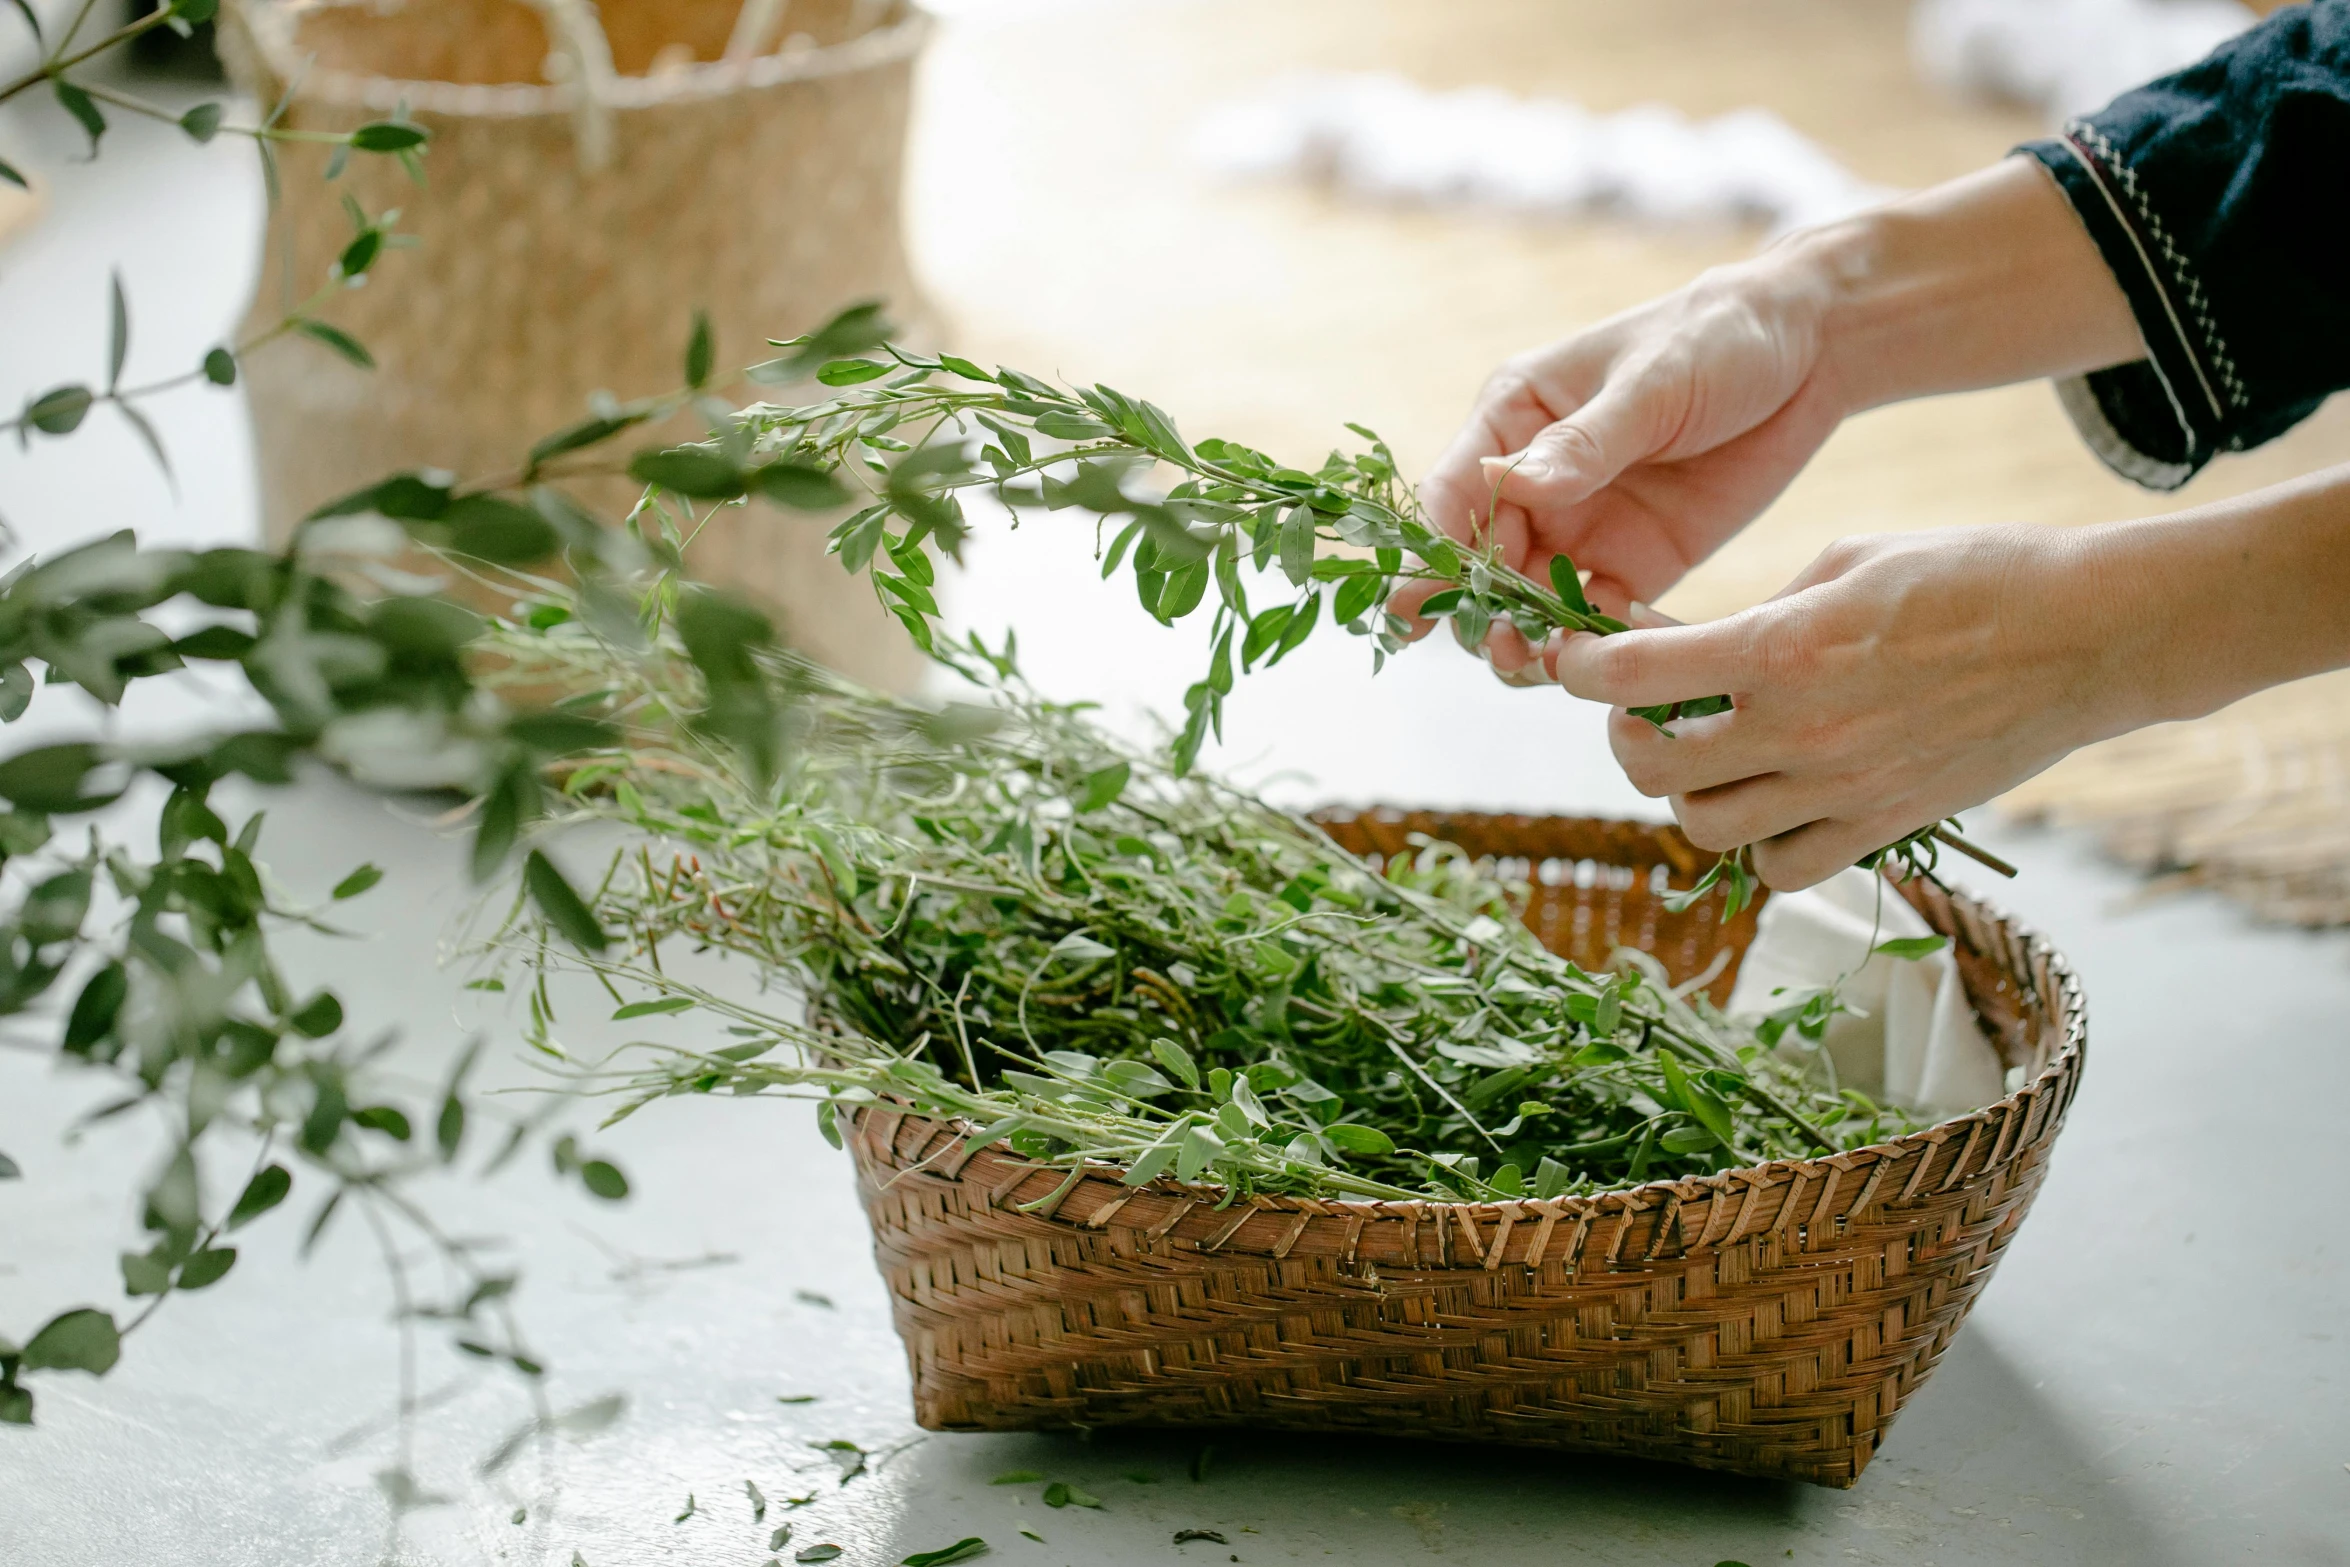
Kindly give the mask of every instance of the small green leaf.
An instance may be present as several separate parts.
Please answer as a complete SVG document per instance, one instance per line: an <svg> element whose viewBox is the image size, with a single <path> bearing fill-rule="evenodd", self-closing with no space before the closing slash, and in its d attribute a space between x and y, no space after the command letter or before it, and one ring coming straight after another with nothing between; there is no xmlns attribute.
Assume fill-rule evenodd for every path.
<svg viewBox="0 0 2350 1567"><path fill-rule="evenodd" d="M589 1160L580 1165L579 1172L583 1184L592 1195L607 1201L616 1201L626 1198L630 1188L625 1176L614 1164L601 1160Z"/></svg>
<svg viewBox="0 0 2350 1567"><path fill-rule="evenodd" d="M912 1553L902 1559L899 1567L948 1567L948 1564L966 1561L988 1553L989 1547L983 1538L973 1536L964 1538L945 1547L929 1551Z"/></svg>
<svg viewBox="0 0 2350 1567"><path fill-rule="evenodd" d="M1099 1499L1080 1489L1063 1482L1056 1481L1046 1487L1042 1499L1047 1506L1061 1508L1073 1505L1100 1510L1103 1505Z"/></svg>
<svg viewBox="0 0 2350 1567"><path fill-rule="evenodd" d="M714 343L710 321L705 311L696 309L684 357L685 378L688 385L697 390L703 387L711 375L715 357Z"/></svg>
<svg viewBox="0 0 2350 1567"><path fill-rule="evenodd" d="M679 996L624 1004L612 1014L613 1021L623 1021L651 1015L672 1014L689 1010L697 1004L691 998Z"/></svg>
<svg viewBox="0 0 2350 1567"><path fill-rule="evenodd" d="M51 78L57 99L81 126L89 137L92 157L96 156L99 141L107 129L107 121L91 95L61 76Z"/></svg>
<svg viewBox="0 0 2350 1567"><path fill-rule="evenodd" d="M1091 417L1069 412L1053 411L1036 416L1033 426L1039 433L1053 438L1080 441L1108 438L1116 433L1111 426Z"/></svg>
<svg viewBox="0 0 2350 1567"><path fill-rule="evenodd" d="M120 1358L119 1332L111 1315L93 1308L79 1308L62 1313L45 1324L22 1349L20 1364L25 1370L81 1370L101 1377L113 1368Z"/></svg>
<svg viewBox="0 0 2350 1567"><path fill-rule="evenodd" d="M1373 1127L1351 1123L1341 1123L1324 1128L1321 1135L1341 1152L1369 1156L1385 1155L1393 1152L1395 1145L1387 1134Z"/></svg>
<svg viewBox="0 0 2350 1567"><path fill-rule="evenodd" d="M323 990L287 1018L292 1026L308 1037L315 1039L328 1037L343 1025L344 1013L340 1000L330 991Z"/></svg>
<svg viewBox="0 0 2350 1567"><path fill-rule="evenodd" d="M283 1166L273 1163L256 1172L239 1196L225 1221L224 1229L234 1231L282 1203L290 1192L292 1183L291 1175Z"/></svg>
<svg viewBox="0 0 2350 1567"><path fill-rule="evenodd" d="M440 521L449 529L448 546L453 552L498 565L519 566L543 560L559 549L561 540L553 525L535 510L494 495L476 494L455 498Z"/></svg>
<svg viewBox="0 0 2350 1567"><path fill-rule="evenodd" d="M134 1298L160 1295L171 1289L172 1271L170 1264L160 1256L126 1252L118 1259L126 1293Z"/></svg>
<svg viewBox="0 0 2350 1567"><path fill-rule="evenodd" d="M217 102L205 102L191 107L180 117L178 124L185 134L199 144L208 143L217 133L222 123L224 112L223 105Z"/></svg>
<svg viewBox="0 0 2350 1567"><path fill-rule="evenodd" d="M34 748L0 762L0 795L21 810L53 815L83 811L111 802L121 790L95 794L85 792L84 785L90 774L101 766L103 760L97 748L83 741Z"/></svg>
<svg viewBox="0 0 2350 1567"><path fill-rule="evenodd" d="M109 1033L128 993L128 973L118 960L109 963L96 972L83 987L69 1016L62 1044L67 1053L81 1055Z"/></svg>
<svg viewBox="0 0 2350 1567"><path fill-rule="evenodd" d="M718 453L691 447L639 451L629 464L629 475L642 483L658 486L691 499L729 499L744 493L745 476L732 462Z"/></svg>
<svg viewBox="0 0 2350 1567"><path fill-rule="evenodd" d="M1087 774L1075 803L1075 809L1082 815L1106 808L1120 798L1131 778L1131 764L1122 760Z"/></svg>
<svg viewBox="0 0 2350 1567"><path fill-rule="evenodd" d="M1874 953L1910 961L1922 959L1942 951L1949 946L1949 938L1938 935L1919 937L1895 938L1882 941L1872 949Z"/></svg>
<svg viewBox="0 0 2350 1567"><path fill-rule="evenodd" d="M1384 597L1386 579L1374 573L1351 576L1338 590L1333 601L1333 619L1338 625L1350 625Z"/></svg>
<svg viewBox="0 0 2350 1567"><path fill-rule="evenodd" d="M820 511L844 505L851 497L848 490L828 471L811 465L789 461L776 461L764 465L749 474L748 483L750 488L772 503L802 510Z"/></svg>
<svg viewBox="0 0 2350 1567"><path fill-rule="evenodd" d="M989 1483L993 1485L1012 1485L1045 1482L1046 1476L1039 1472L1022 1469L1015 1469L997 1475Z"/></svg>
<svg viewBox="0 0 2350 1567"><path fill-rule="evenodd" d="M824 385L837 387L857 384L876 379L889 373L894 366L889 362L869 359L840 359L824 364L817 372L817 379Z"/></svg>
<svg viewBox="0 0 2350 1567"><path fill-rule="evenodd" d="M293 329L327 346L348 362L361 369L373 370L377 363L363 344L342 329L312 317L298 317L292 323Z"/></svg>
<svg viewBox="0 0 2350 1567"><path fill-rule="evenodd" d="M21 171L4 159L0 159L0 179L21 189L29 189L29 182ZM30 1423L28 1419L21 1422L9 1422L7 1418L8 1395L18 1391L14 1389L0 1389L0 1423ZM29 1395L27 1407L29 1413Z"/></svg>
<svg viewBox="0 0 2350 1567"><path fill-rule="evenodd" d="M354 870L335 885L330 894L332 900L339 902L360 896L374 887L383 879L384 873L381 868L371 863L366 863Z"/></svg>
<svg viewBox="0 0 2350 1567"><path fill-rule="evenodd" d="M524 872L525 887L545 918L560 934L584 951L599 953L606 949L610 939L582 899L543 852L533 848L525 859Z"/></svg>
<svg viewBox="0 0 2350 1567"><path fill-rule="evenodd" d="M420 126L403 121L378 121L360 126L351 133L349 143L354 150L373 153L394 153L422 146L428 139L428 133Z"/></svg>
<svg viewBox="0 0 2350 1567"><path fill-rule="evenodd" d="M78 428L94 400L94 395L87 386L72 384L55 388L26 404L23 415L26 422L46 434L65 435Z"/></svg>
<svg viewBox="0 0 2350 1567"><path fill-rule="evenodd" d="M796 1553L794 1560L801 1564L817 1564L831 1562L843 1554L843 1547L836 1544L826 1543L807 1547Z"/></svg>
<svg viewBox="0 0 2350 1567"><path fill-rule="evenodd" d="M17 1179L22 1177L22 1167L4 1152L0 1152L0 1179Z"/></svg>
<svg viewBox="0 0 2350 1567"><path fill-rule="evenodd" d="M406 1114L394 1106L378 1106L363 1107L350 1116L354 1124L383 1134L398 1142L408 1142L412 1135L412 1126Z"/></svg>
<svg viewBox="0 0 2350 1567"><path fill-rule="evenodd" d="M215 1247L196 1252L181 1265L177 1281L177 1288L187 1291L203 1289L226 1275L237 1260L235 1248Z"/></svg>
<svg viewBox="0 0 2350 1567"><path fill-rule="evenodd" d="M110 276L110 323L107 390L110 396L117 389L127 356L130 331L128 305L119 270L115 270Z"/></svg>
<svg viewBox="0 0 2350 1567"><path fill-rule="evenodd" d="M1195 1060L1183 1046L1173 1039L1162 1036L1153 1040L1150 1048L1154 1057L1188 1088L1197 1090L1201 1081L1200 1071Z"/></svg>
<svg viewBox="0 0 2350 1567"><path fill-rule="evenodd" d="M1313 574L1316 542L1313 514L1308 507L1292 507L1281 523L1278 537L1280 567L1293 585L1303 587Z"/></svg>
<svg viewBox="0 0 2350 1567"><path fill-rule="evenodd" d="M397 521L435 521L446 515L452 503L452 494L447 484L434 482L417 473L400 473L322 505L309 514L309 520L373 512Z"/></svg>
<svg viewBox="0 0 2350 1567"><path fill-rule="evenodd" d="M1554 593L1572 610L1581 615L1590 615L1595 613L1584 592L1575 563L1564 552L1553 556L1549 567Z"/></svg>

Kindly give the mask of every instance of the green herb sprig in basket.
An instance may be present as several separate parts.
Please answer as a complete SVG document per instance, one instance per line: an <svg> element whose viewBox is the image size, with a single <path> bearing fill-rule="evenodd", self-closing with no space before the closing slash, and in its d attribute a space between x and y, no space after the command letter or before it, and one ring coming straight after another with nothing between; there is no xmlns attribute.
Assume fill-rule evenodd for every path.
<svg viewBox="0 0 2350 1567"><path fill-rule="evenodd" d="M1436 843L1379 868L1346 853L1312 825L1225 783L1114 742L1077 708L1044 701L1020 684L1007 650L937 643L936 652L980 686L985 702L937 711L851 687L778 653L758 660L796 724L779 779L765 783L690 718L705 702L689 657L618 657L596 633L551 604L492 639L508 681L592 692L583 708L624 733L623 746L570 763L557 824L624 831L576 930L522 904L491 945L535 974L533 1025L541 1049L566 1058L544 975L582 967L605 981L622 1021L645 1020L649 1065L589 1070L588 1084L624 1098L618 1116L665 1096L716 1092L816 1096L830 1136L835 1106L889 1099L968 1124L1042 1162L1119 1164L1136 1185L1163 1175L1249 1190L1344 1196L1549 1197L1856 1146L1908 1128L1906 1118L1825 1081L1802 1049L1776 1050L1667 982L1652 960L1626 953L1614 973L1592 974L1543 950L1516 916L1511 890ZM749 961L758 985L697 982L663 966L683 946ZM665 1044L697 1016L723 1024L732 1042L700 1051Z"/></svg>

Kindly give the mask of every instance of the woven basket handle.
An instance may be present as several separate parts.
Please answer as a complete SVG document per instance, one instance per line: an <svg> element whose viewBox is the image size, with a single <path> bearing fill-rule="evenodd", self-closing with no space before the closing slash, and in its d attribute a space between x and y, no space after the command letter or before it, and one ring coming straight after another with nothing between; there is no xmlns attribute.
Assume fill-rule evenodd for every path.
<svg viewBox="0 0 2350 1567"><path fill-rule="evenodd" d="M612 155L612 87L616 74L608 41L591 0L529 0L543 15L553 51L569 63L575 139L581 169L592 174L608 166Z"/></svg>

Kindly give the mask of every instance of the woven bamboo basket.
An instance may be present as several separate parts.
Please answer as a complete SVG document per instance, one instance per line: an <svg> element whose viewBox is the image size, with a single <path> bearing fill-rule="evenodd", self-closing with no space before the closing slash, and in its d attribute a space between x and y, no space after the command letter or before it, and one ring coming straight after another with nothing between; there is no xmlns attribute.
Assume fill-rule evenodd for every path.
<svg viewBox="0 0 2350 1567"><path fill-rule="evenodd" d="M767 357L766 340L806 331L855 299L883 297L911 341L928 335L927 314L903 252L899 190L914 62L930 24L907 0L789 0L751 52L724 58L751 0L239 0L222 40L238 81L265 104L287 95L290 127L341 130L406 109L433 134L421 190L387 158L357 158L337 182L324 180L324 148L285 146L277 210L248 329L263 329L314 288L350 236L346 191L372 213L396 206L418 247L385 257L366 287L343 292L317 314L365 343L378 368L363 372L315 343L291 342L254 357L248 368L265 534L281 542L315 506L402 467L435 467L475 479L511 469L536 438L584 418L592 392L633 398L677 386L694 310L708 312L721 367ZM822 557L825 520L755 507L721 512L688 556L696 574L768 601L800 648L871 685L908 690L926 666L894 619ZM581 483L583 499L624 508L637 488L617 478ZM704 428L689 414L653 438L699 439Z"/></svg>
<svg viewBox="0 0 2350 1567"><path fill-rule="evenodd" d="M1901 891L1952 944L1972 1002L2024 1087L1994 1105L1883 1145L1593 1196L1491 1203L1331 1201L1265 1195L1220 1208L1220 1192L1160 1180L1135 1190L1101 1166L1032 1213L1015 1208L1061 1190L1065 1172L1028 1163L1004 1145L971 1146L966 1127L872 1106L843 1121L912 1374L916 1420L931 1430L1253 1426L1531 1445L1627 1455L1849 1487L1947 1346L2027 1212L2082 1071L2086 1020L2078 981L2046 942L1984 905L1921 881ZM1534 884L1528 923L1553 950L1596 969L1626 942L1652 951L1679 979L1701 975L1728 948L1714 991L1725 996L1755 917L1721 920L1718 897L1677 915L1662 908L1663 889L1692 880L1702 858L1673 828L1611 821L1377 811L1324 813L1323 825L1345 848L1371 856L1407 850L1413 832L1452 842Z"/></svg>

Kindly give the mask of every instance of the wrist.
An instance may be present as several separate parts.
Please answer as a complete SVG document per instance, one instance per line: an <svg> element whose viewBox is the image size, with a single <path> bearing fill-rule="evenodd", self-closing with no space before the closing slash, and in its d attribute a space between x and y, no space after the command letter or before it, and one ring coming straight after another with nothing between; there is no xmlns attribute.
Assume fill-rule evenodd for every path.
<svg viewBox="0 0 2350 1567"><path fill-rule="evenodd" d="M2164 516L2079 530L2068 539L2077 556L2078 610L2101 646L2102 684L2112 703L2098 725L2105 735L2152 723L2197 718L2268 687L2350 665L2350 468L2340 468L2232 500Z"/></svg>
<svg viewBox="0 0 2350 1567"><path fill-rule="evenodd" d="M1821 372L1848 413L1924 395L2079 373L2144 356L2144 350L2126 299L2068 202L2036 162L2019 156L1959 180L1783 241L1787 265L1820 295Z"/></svg>

